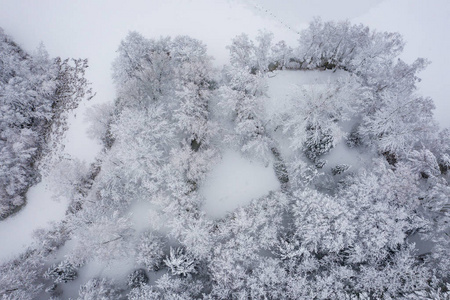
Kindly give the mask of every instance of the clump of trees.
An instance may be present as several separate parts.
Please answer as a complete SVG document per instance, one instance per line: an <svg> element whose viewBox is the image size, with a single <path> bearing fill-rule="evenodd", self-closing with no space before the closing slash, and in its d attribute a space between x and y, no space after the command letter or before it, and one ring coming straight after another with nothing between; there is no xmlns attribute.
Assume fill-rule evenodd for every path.
<svg viewBox="0 0 450 300"><path fill-rule="evenodd" d="M92 97L92 92L85 78L85 71L88 66L86 59L72 59L50 58L42 45L32 55L25 52L0 28L0 162L0 219L3 219L20 209L25 203L26 199L25 194L30 186L39 181L40 176L39 166L43 164L43 158L48 156L51 151L62 146L60 141L67 128L67 118L69 113L76 108L81 100Z"/></svg>
<svg viewBox="0 0 450 300"><path fill-rule="evenodd" d="M113 104L95 107L90 113L95 122L90 132L104 142L104 150L90 170L73 176L78 188L65 191L74 199L66 219L47 232L38 232L38 244L16 259L1 266L0 293L10 298L31 299L45 290L54 298L93 260L107 264L126 257L134 260L133 271L123 274L123 282L114 282L106 278L92 278L80 287L79 300L91 297L141 299L433 299L449 297L450 243L449 178L450 154L448 130L439 130L432 117L432 100L416 95L417 73L427 64L422 58L409 65L397 58L404 44L398 34L380 33L346 22L323 22L317 19L301 34L298 48L290 49L283 41L273 45L271 33L261 32L254 43L245 33L235 38L229 46L231 61L221 74L213 69L205 46L199 41L185 36L152 40L132 31L121 43L112 69L118 96ZM210 219L202 210L202 199L199 188L223 148L234 148L250 158L259 160L273 167L282 188L235 210L221 219ZM277 118L269 120L263 110L269 72L286 68L306 70L340 69L340 76L327 84L300 87L292 93L292 106ZM326 158L339 144L366 154L367 160L358 169L343 162L327 168ZM145 229L136 226L130 214L133 206L141 202L151 207ZM46 263L68 239L70 244L62 261ZM418 236L432 248L425 252L411 241ZM280 140L289 146L291 151L281 151Z"/></svg>

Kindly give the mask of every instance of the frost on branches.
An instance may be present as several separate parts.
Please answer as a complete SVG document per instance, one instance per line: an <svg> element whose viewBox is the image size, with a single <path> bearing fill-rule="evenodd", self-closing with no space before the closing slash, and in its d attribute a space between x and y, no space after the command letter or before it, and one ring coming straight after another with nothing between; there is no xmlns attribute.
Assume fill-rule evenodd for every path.
<svg viewBox="0 0 450 300"><path fill-rule="evenodd" d="M104 150L91 168L82 170L77 163L61 162L59 174L67 174L58 191L74 198L66 217L51 230L37 232L37 243L17 258L0 266L0 293L6 299L34 299L46 291L49 297L66 297L67 290L79 289L78 299L442 299L449 296L450 244L448 237L450 222L449 199L450 135L448 130L439 130L432 116L433 102L417 93L417 73L428 64L423 58L409 64L397 59L404 45L399 34L375 32L362 25L353 25L348 22L323 22L316 18L300 36L298 48L291 48L283 41L273 44L273 34L261 31L254 41L244 34L233 39L229 47L231 63L218 73L212 66L204 43L186 36L153 40L132 31L121 43L112 70L118 96L114 102L95 107L89 113L92 123L90 134L103 142ZM204 200L200 188L221 155L230 149L240 151L247 159L261 161L274 169L282 188L250 201L220 218L213 219L203 211ZM275 115L264 111L271 78L280 72L326 72L334 79L322 83L300 82L290 91L288 104ZM106 267L127 259L128 267L115 279L92 276L79 281L95 263ZM2 88L17 91L26 80L4 70ZM33 140L34 127L5 125L7 130L21 132L19 137ZM8 145L9 153L32 151L33 144ZM25 64L29 56L19 52L5 63ZM9 107L7 112L28 124L31 112L14 113ZM65 173L63 168L80 170Z"/></svg>

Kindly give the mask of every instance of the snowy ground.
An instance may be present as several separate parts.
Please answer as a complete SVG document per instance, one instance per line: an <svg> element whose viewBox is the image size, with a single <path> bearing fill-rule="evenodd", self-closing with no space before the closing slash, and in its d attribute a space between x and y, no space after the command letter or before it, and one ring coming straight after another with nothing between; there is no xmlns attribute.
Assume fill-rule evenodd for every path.
<svg viewBox="0 0 450 300"><path fill-rule="evenodd" d="M272 164L265 166L259 162L249 160L243 157L238 153L227 149L223 155L221 160L207 176L205 181L200 188L200 194L205 197L205 202L203 208L207 215L213 218L220 218L239 207L248 204L252 199L256 199L266 195L271 191L279 189L280 185L275 175Z"/></svg>
<svg viewBox="0 0 450 300"><path fill-rule="evenodd" d="M52 192L47 187L47 181L45 178L41 183L29 189L27 196L27 205L18 213L8 218L0 223L0 262L6 261L24 250L32 241L32 233L38 228L49 227L49 222L61 220L64 216L67 208L68 202L64 201L55 201L52 196Z"/></svg>

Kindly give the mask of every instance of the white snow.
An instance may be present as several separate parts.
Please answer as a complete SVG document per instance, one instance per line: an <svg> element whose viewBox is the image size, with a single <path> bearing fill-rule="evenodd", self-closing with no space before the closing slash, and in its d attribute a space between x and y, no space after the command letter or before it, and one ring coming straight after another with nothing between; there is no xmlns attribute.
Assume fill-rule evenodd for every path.
<svg viewBox="0 0 450 300"><path fill-rule="evenodd" d="M272 164L270 164L266 167L262 163L246 159L237 152L230 150L226 150L223 155L222 159L212 170L207 176L205 181L200 188L200 194L204 196L205 200L203 208L207 215L213 218L219 218L224 217L227 213L247 204L253 199L259 198L267 194L271 191L279 189L280 185L275 175Z"/></svg>
<svg viewBox="0 0 450 300"><path fill-rule="evenodd" d="M77 109L69 118L69 128L66 134L64 142L65 148L64 147L65 152L71 156L87 163L92 163L100 152L102 147L100 142L94 140L87 137L87 131L89 127L89 123L86 119L85 115L86 109L92 105L91 103L82 102Z"/></svg>
<svg viewBox="0 0 450 300"><path fill-rule="evenodd" d="M130 219L132 223L132 228L136 231L135 235L136 237L143 232L151 229L156 231L168 233L169 229L166 225L167 223L167 217L164 213L160 207L148 201L135 201L130 207L128 211L130 216Z"/></svg>
<svg viewBox="0 0 450 300"><path fill-rule="evenodd" d="M25 250L27 246L31 244L33 232L39 228L49 227L49 222L61 220L64 216L68 205L68 201L61 200L56 202L52 196L52 192L47 187L47 180L44 178L41 183L29 189L27 193L27 203L24 208L15 215L11 216L0 223L0 263L4 262Z"/></svg>
<svg viewBox="0 0 450 300"><path fill-rule="evenodd" d="M357 172L357 170L369 163L373 154L367 148L364 152L359 149L354 149L350 148L346 145L344 140L341 140L335 147L330 150L331 151L320 158L327 162L322 171L331 174L331 169L339 165L345 164L351 167L347 170L350 172Z"/></svg>
<svg viewBox="0 0 450 300"><path fill-rule="evenodd" d="M131 222L133 223L133 227L137 232L141 232L147 230L152 227L153 222L152 218L154 213L157 211L157 207L151 203L147 201L140 201L132 204L129 209Z"/></svg>

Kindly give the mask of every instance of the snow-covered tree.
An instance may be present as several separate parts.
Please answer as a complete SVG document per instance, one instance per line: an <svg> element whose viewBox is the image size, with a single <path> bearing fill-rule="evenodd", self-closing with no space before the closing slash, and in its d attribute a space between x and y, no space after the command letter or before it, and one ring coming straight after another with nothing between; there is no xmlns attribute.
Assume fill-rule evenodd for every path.
<svg viewBox="0 0 450 300"><path fill-rule="evenodd" d="M268 160L271 154L272 140L267 136L265 126L262 120L262 102L264 98L266 87L263 75L261 74L254 75L250 73L248 69L233 68L228 71L229 80L228 84L220 89L222 101L218 104L230 111L234 122L234 134L228 137L230 140L234 141L243 153L249 156L255 157L265 162Z"/></svg>
<svg viewBox="0 0 450 300"><path fill-rule="evenodd" d="M265 31L260 31L256 38L258 44L255 48L255 54L258 70L260 72L267 72L269 68L269 64L271 63L271 54L273 35L271 32Z"/></svg>
<svg viewBox="0 0 450 300"><path fill-rule="evenodd" d="M287 68L291 68L291 59L293 59L293 49L287 45L285 41L279 41L279 42L273 45L271 49L272 56L272 60L274 60L270 62L274 65L269 65L269 70L279 69L283 70Z"/></svg>
<svg viewBox="0 0 450 300"><path fill-rule="evenodd" d="M419 60L410 66L400 61L387 72L382 71L376 78L377 82L375 86L370 86L376 94L371 103L363 103L365 115L359 128L358 132L368 144L374 144L380 152L392 153L397 156L404 156L422 141L431 133L437 130L437 125L432 119L432 112L434 105L431 99L418 96L415 93L417 79L416 72L424 67L424 62ZM383 84L382 80L387 80Z"/></svg>
<svg viewBox="0 0 450 300"><path fill-rule="evenodd" d="M360 89L354 82L353 78L349 76L335 82L322 85L312 85L299 87L293 96L291 105L283 118L283 130L290 135L291 147L296 151L303 151L308 158L315 162L322 155L334 147L344 134L343 130L339 122L349 120L355 110L354 108L358 101Z"/></svg>
<svg viewBox="0 0 450 300"><path fill-rule="evenodd" d="M27 251L15 259L1 265L0 268L0 295L2 295L2 299L14 299L29 300L34 299L43 291L42 276L45 271L44 260L42 256L33 251Z"/></svg>
<svg viewBox="0 0 450 300"><path fill-rule="evenodd" d="M13 213L25 204L25 194L29 187L39 180L40 171L45 168L46 163L44 159L49 160L49 153L61 148L61 140L68 126L67 122L68 114L77 107L82 99L90 98L93 94L85 77L85 71L87 67L87 60L79 59L72 59L50 58L42 45L33 55L27 54L0 29L0 162L0 220ZM44 167L39 170L40 165Z"/></svg>
<svg viewBox="0 0 450 300"><path fill-rule="evenodd" d="M67 283L67 282L75 280L78 276L77 270L76 269L71 263L66 261L63 261L56 265L57 264L55 264L50 267L44 275L45 278L49 278L53 279L55 283Z"/></svg>
<svg viewBox="0 0 450 300"><path fill-rule="evenodd" d="M95 299L102 300L115 299L119 299L120 295L120 291L117 289L112 281L105 278L93 278L81 286L79 290L79 296L76 300L88 300Z"/></svg>
<svg viewBox="0 0 450 300"><path fill-rule="evenodd" d="M426 288L429 275L427 268L416 259L413 246L407 242L407 237L427 223L415 212L418 206L419 189L415 178L406 166L398 166L395 171L390 170L386 162L379 160L372 165L370 174L366 171L355 176L348 177L336 196L330 196L307 188L294 194L297 199L293 207L295 231L292 237L288 238L288 245L282 247L282 255L289 270L300 277L310 274L308 287L317 298L328 298L332 295L347 297L351 294L366 294L377 298L390 297L395 298L413 290L420 290ZM298 296L305 292L291 290Z"/></svg>
<svg viewBox="0 0 450 300"><path fill-rule="evenodd" d="M144 269L137 269L128 275L127 281L127 285L132 288L138 287L142 285L144 285L148 283L149 279Z"/></svg>
<svg viewBox="0 0 450 300"><path fill-rule="evenodd" d="M136 251L136 263L145 265L146 269L150 271L156 270L156 271L160 269L162 265L164 255L163 248L164 245L162 239L151 232L144 232L141 236L137 244Z"/></svg>
<svg viewBox="0 0 450 300"><path fill-rule="evenodd" d="M315 18L309 25L308 29L302 31L299 41L300 45L296 52L296 56L302 68L311 69L317 68L336 69L344 69L354 72L363 71L370 65L375 69L377 64L383 64L390 60L401 52L404 44L399 34L395 33L380 33L372 31L369 28L362 25L351 25L349 21L339 22L322 22L320 18Z"/></svg>
<svg viewBox="0 0 450 300"><path fill-rule="evenodd" d="M128 299L133 300L158 299L174 299L185 300L198 298L202 296L203 287L201 281L193 281L186 278L174 277L169 276L168 274L164 274L162 277L157 280L154 286L142 285L141 287L132 289L128 295Z"/></svg>
<svg viewBox="0 0 450 300"><path fill-rule="evenodd" d="M247 68L254 71L256 68L256 63L254 55L254 43L250 39L247 34L242 33L242 34L237 36L233 39L231 44L227 47L230 53L230 61L231 65L237 68Z"/></svg>
<svg viewBox="0 0 450 300"><path fill-rule="evenodd" d="M186 254L184 248L178 248L175 250L172 248L170 248L170 253L168 257L163 261L170 270L172 275L179 276L187 276L190 274L194 274L197 272L195 266L196 268L196 262L194 258L187 253Z"/></svg>
<svg viewBox="0 0 450 300"><path fill-rule="evenodd" d="M231 44L227 47L230 52L230 63L234 68L243 69L248 69L252 74L256 74L257 72L264 73L268 71L272 71L278 68L282 68L287 65L287 64L292 57L290 54L293 50L288 47L284 41L279 42L276 46L272 45L274 34L266 30L260 30L254 41L249 38L247 34L242 34L237 36L233 39Z"/></svg>
<svg viewBox="0 0 450 300"><path fill-rule="evenodd" d="M118 50L118 56L113 64L113 78L116 85L119 100L118 107L137 107L142 109L149 106L156 101L164 99L168 101L167 97L171 95L173 91L173 73L169 38L162 38L158 41L146 39L137 32L130 32L127 36L121 43Z"/></svg>
<svg viewBox="0 0 450 300"><path fill-rule="evenodd" d="M115 106L109 103L102 103L104 104L95 105L87 109L86 114L86 120L90 121L90 126L87 132L90 138L95 139L101 141L103 146L107 148L111 147L114 141L111 130L111 125L114 121L116 116L115 111Z"/></svg>
<svg viewBox="0 0 450 300"><path fill-rule="evenodd" d="M133 235L133 230L130 222L126 217L120 216L119 212L115 211L110 214L104 207L103 212L99 212L92 209L90 211L87 207L77 214L73 222L72 238L75 243L74 249L67 255L68 263L75 266L81 266L91 259L96 259L107 262L127 256L134 252L131 242Z"/></svg>

